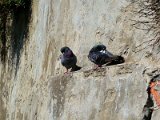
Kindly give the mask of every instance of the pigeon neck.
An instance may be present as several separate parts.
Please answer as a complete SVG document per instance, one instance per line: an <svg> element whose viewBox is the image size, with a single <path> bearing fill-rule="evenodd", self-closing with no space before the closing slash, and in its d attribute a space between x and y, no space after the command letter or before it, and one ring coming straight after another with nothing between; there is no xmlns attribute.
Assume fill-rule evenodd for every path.
<svg viewBox="0 0 160 120"><path fill-rule="evenodd" d="M73 52L71 51L69 51L63 55L67 56L65 57L72 57L73 56Z"/></svg>

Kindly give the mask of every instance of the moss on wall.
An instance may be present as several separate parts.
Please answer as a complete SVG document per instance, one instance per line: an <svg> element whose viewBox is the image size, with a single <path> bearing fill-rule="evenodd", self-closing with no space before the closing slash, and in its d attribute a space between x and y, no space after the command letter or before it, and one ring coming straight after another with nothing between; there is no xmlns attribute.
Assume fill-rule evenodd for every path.
<svg viewBox="0 0 160 120"><path fill-rule="evenodd" d="M30 0L1 0L0 3L1 6L7 6L5 7L12 6L25 6L26 2Z"/></svg>

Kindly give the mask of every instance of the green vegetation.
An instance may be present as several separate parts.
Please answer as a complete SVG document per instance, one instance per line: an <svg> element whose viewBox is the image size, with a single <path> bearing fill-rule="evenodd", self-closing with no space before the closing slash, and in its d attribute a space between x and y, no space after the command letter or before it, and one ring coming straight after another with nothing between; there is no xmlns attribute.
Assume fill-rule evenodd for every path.
<svg viewBox="0 0 160 120"><path fill-rule="evenodd" d="M27 0L0 0L0 6L4 7L17 6L17 7L20 6L25 6L26 1L29 1Z"/></svg>

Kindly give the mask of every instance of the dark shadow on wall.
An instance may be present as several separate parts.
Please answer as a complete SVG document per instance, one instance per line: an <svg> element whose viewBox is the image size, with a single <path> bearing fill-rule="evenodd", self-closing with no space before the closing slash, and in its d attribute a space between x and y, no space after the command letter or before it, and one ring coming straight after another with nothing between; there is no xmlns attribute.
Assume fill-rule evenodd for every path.
<svg viewBox="0 0 160 120"><path fill-rule="evenodd" d="M6 60L7 50L6 52L7 47L6 44L7 40L6 35L6 30L7 16L8 13L6 12L5 11L2 7L3 6L0 6L2 10L0 10L1 14L0 12L0 49L1 47L0 51L1 61L3 64Z"/></svg>
<svg viewBox="0 0 160 120"><path fill-rule="evenodd" d="M29 28L29 24L31 16L32 11L31 8L31 0L23 0L23 2L18 4L17 3L13 1L9 3L6 3L0 4L0 44L0 58L1 62L4 66L4 68L7 61L7 60L11 61L12 66L16 66L16 74L19 67L21 52L24 47L25 44L28 36ZM12 24L9 24L10 23Z"/></svg>
<svg viewBox="0 0 160 120"><path fill-rule="evenodd" d="M143 111L143 119L141 120L151 120L153 111L153 110L150 108L154 106L154 104L151 93L150 86L147 90L148 96L146 103L144 106Z"/></svg>
<svg viewBox="0 0 160 120"><path fill-rule="evenodd" d="M12 31L11 36L11 58L13 61L16 60L14 61L16 62L12 62L16 64L16 72L17 72L19 65L20 60L21 52L26 42L28 35L29 28L29 24L31 16L31 2L29 1L28 0L25 6L26 7L19 7L15 9L14 8L13 15Z"/></svg>

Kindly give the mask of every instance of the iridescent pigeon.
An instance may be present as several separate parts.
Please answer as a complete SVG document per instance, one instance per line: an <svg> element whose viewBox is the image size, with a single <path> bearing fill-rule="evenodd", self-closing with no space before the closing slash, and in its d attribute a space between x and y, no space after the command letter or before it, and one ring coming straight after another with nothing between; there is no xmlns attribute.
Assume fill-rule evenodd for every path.
<svg viewBox="0 0 160 120"><path fill-rule="evenodd" d="M90 61L94 63L99 67L100 67L105 64L107 65L111 65L123 63L125 61L123 57L122 56L114 55L108 51L106 50L106 46L102 45L95 45L90 51L88 57Z"/></svg>
<svg viewBox="0 0 160 120"><path fill-rule="evenodd" d="M71 67L71 72L74 71L80 70L82 68L76 65L77 61L77 58L74 54L70 48L65 46L66 47L62 47L60 51L61 51L62 55L60 56L61 62L61 63L67 70L65 73L68 73L68 68L69 70Z"/></svg>

